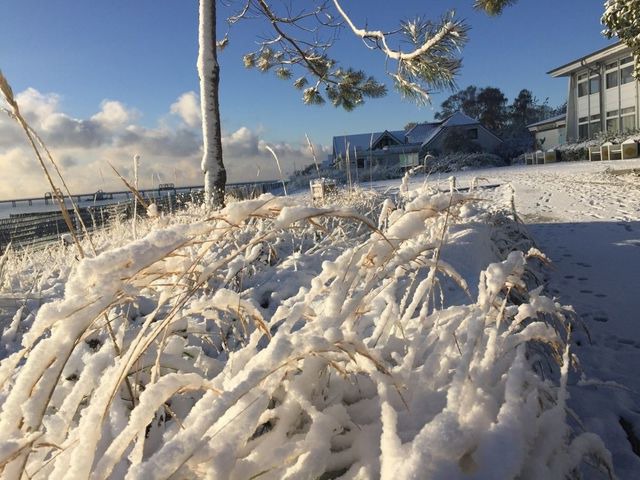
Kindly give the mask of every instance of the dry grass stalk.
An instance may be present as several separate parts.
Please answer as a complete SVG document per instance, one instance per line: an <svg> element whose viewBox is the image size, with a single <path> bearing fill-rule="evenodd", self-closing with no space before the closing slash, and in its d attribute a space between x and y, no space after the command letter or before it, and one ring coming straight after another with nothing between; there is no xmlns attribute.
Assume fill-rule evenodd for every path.
<svg viewBox="0 0 640 480"><path fill-rule="evenodd" d="M33 135L32 130L20 112L18 104L14 97L13 92L8 81L0 70L0 91L11 108L10 116L16 120L23 130L41 166L58 204L66 224L72 236L81 258L84 258L84 252L77 235L76 230L68 213L64 200L64 196L61 191L54 183L48 170L37 144L37 140Z"/></svg>

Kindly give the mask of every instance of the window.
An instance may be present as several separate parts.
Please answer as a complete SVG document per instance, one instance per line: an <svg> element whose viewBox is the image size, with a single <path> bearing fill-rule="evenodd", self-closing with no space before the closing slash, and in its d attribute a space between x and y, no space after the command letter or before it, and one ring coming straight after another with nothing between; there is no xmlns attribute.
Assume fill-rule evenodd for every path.
<svg viewBox="0 0 640 480"><path fill-rule="evenodd" d="M625 67L620 70L620 83L623 85L632 82L634 79L632 73L633 75L633 65L628 65L630 66Z"/></svg>
<svg viewBox="0 0 640 480"><path fill-rule="evenodd" d="M595 77L594 77L589 80L590 88L590 94L594 94L599 92L600 90L600 83L599 78Z"/></svg>
<svg viewBox="0 0 640 480"><path fill-rule="evenodd" d="M606 74L606 87L607 89L617 87L618 85L618 71L616 70L617 71L610 72Z"/></svg>
<svg viewBox="0 0 640 480"><path fill-rule="evenodd" d="M606 128L607 132L616 133L619 131L619 122L617 117L613 118L608 118L606 121Z"/></svg>
<svg viewBox="0 0 640 480"><path fill-rule="evenodd" d="M623 65L628 64L626 63L631 63L633 62L633 58L631 55L620 60L620 64Z"/></svg>
<svg viewBox="0 0 640 480"><path fill-rule="evenodd" d="M602 130L601 120L601 116L598 114L590 116L589 136L592 137L598 133Z"/></svg>
<svg viewBox="0 0 640 480"><path fill-rule="evenodd" d="M619 110L613 110L606 113L606 131L609 132L614 132L614 133L619 131Z"/></svg>
<svg viewBox="0 0 640 480"><path fill-rule="evenodd" d="M588 94L588 82L585 81L583 82L578 83L578 97L582 97Z"/></svg>
<svg viewBox="0 0 640 480"><path fill-rule="evenodd" d="M478 139L478 129L476 128L471 129L467 130L467 135L469 139L474 140Z"/></svg>
<svg viewBox="0 0 640 480"><path fill-rule="evenodd" d="M630 108L625 108L621 110L621 127L622 131L634 130L636 127L636 122L635 107L628 107Z"/></svg>
<svg viewBox="0 0 640 480"><path fill-rule="evenodd" d="M579 139L586 139L589 137L588 130L588 124L584 123L586 124L580 124L578 127L578 133Z"/></svg>

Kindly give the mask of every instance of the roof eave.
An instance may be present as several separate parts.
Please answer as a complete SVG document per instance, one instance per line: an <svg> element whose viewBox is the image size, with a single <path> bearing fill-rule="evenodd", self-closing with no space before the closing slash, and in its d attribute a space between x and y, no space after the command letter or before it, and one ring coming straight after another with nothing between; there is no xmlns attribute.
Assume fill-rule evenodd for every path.
<svg viewBox="0 0 640 480"><path fill-rule="evenodd" d="M590 63L598 61L619 53L630 48L619 40L619 42L584 56L578 59L551 70L546 73L554 78L566 76Z"/></svg>

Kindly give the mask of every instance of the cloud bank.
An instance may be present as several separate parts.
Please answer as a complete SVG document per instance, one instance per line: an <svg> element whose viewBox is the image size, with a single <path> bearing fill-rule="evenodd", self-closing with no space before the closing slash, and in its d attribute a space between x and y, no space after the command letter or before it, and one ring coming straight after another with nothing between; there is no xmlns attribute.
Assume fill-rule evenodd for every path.
<svg viewBox="0 0 640 480"><path fill-rule="evenodd" d="M74 118L62 111L59 94L43 93L31 88L15 95L21 110L27 120L47 144L73 193L88 193L97 190L121 190L124 186L111 170L110 163L124 176L132 178L132 156L141 155L139 175L141 188L154 188L158 183L173 182L179 185L202 185L202 175L200 170L201 150L201 117L198 97L195 92L182 93L168 108L167 114L151 129L140 124L141 112L116 100L107 99L102 101L96 113L85 119ZM267 142L256 129L243 127L231 132L223 131L223 149L229 182L270 180L280 178L273 158L266 148L267 144L275 150L287 173L314 162L304 138L297 142ZM8 116L0 113L0 198L5 199L41 196L50 189L22 131ZM328 149L320 145L314 145L319 162L326 157Z"/></svg>

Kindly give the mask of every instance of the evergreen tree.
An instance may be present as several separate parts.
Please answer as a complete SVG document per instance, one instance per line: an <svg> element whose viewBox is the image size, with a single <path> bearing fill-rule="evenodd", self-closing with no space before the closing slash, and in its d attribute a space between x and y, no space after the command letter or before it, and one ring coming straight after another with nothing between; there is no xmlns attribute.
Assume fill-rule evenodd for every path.
<svg viewBox="0 0 640 480"><path fill-rule="evenodd" d="M507 98L499 88L491 87L486 87L481 90L477 97L477 102L479 106L480 112L478 119L484 126L496 133L500 133L506 122L507 118L507 112L506 108L507 102Z"/></svg>
<svg viewBox="0 0 640 480"><path fill-rule="evenodd" d="M460 111L476 119L480 117L480 107L477 100L478 90L476 86L472 85L450 96L442 102L440 111L435 113L435 118L441 120L447 118L456 112Z"/></svg>

